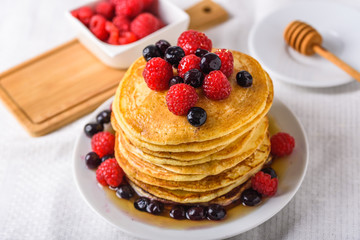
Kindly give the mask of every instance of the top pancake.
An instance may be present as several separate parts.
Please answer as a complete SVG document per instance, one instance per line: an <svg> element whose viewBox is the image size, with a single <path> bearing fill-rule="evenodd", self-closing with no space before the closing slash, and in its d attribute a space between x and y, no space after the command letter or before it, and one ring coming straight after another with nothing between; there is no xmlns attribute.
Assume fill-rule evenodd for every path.
<svg viewBox="0 0 360 240"><path fill-rule="evenodd" d="M227 99L220 101L215 101L207 99L201 91L201 89L197 89L199 96L199 100L196 106L204 108L207 113L207 121L202 127L194 127L189 124L185 116L176 116L168 110L165 98L167 91L161 92L157 92L148 88L142 76L142 73L146 63L143 57L136 60L127 72L120 84L116 93L113 108L114 115L118 123L128 137L132 137L148 143L159 145L173 145L196 142L202 142L211 140L222 137L233 132L242 126L252 121L265 108L269 93L269 84L265 73L258 62L248 55L238 52L232 51L234 58L234 72L229 79L233 90ZM237 85L235 78L235 73L242 70L247 70L253 77L253 85L249 88L243 88Z"/></svg>

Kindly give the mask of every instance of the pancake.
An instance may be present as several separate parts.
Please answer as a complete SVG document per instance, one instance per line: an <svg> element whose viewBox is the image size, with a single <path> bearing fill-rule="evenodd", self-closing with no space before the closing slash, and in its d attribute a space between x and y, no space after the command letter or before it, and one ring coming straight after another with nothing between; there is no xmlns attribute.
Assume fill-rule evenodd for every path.
<svg viewBox="0 0 360 240"><path fill-rule="evenodd" d="M187 175L183 175L168 173L165 170L159 171L154 175L158 177L148 175L141 170L145 168L135 167L129 163L129 157L126 158L122 155L117 155L118 162L129 178L135 178L144 183L172 190L180 190L198 192L204 192L225 187L233 183L238 181L255 167L260 164L266 161L270 151L270 141L268 135L259 148L249 157L245 159L235 166L216 175L209 175L201 180L195 181L189 180ZM169 177L164 180L159 177L164 174L174 176L179 175L179 179L182 175L182 180L171 181Z"/></svg>
<svg viewBox="0 0 360 240"><path fill-rule="evenodd" d="M127 176L132 182L138 186L156 197L161 198L172 201L178 203L199 203L208 202L212 200L229 192L246 181L257 172L261 170L264 164L260 164L253 168L239 179L233 183L227 186L222 188L204 192L195 192L180 190L173 190L147 184L128 175ZM265 164L266 159L264 159Z"/></svg>
<svg viewBox="0 0 360 240"><path fill-rule="evenodd" d="M202 205L218 204L223 206L227 206L238 200L240 197L242 192L247 189L251 187L251 180L249 180L225 194L214 199L209 202L199 203ZM156 200L161 202L165 204L174 205L178 204L178 203L157 197L149 193L142 189L134 183L131 180L127 179L128 182L135 191L139 196L148 198L152 200Z"/></svg>
<svg viewBox="0 0 360 240"><path fill-rule="evenodd" d="M166 161L171 161L171 159L178 160L195 161L190 164L195 164L196 159L198 164L207 161L206 159L215 159L215 158L219 159L219 157L212 155L220 153L224 156L222 158L230 157L230 155L226 155L227 153L231 154L232 153L227 151L229 150L228 146L220 147L210 150L198 152L186 152L188 151L181 152L160 152L152 151L148 149L137 146L135 150L132 151L140 157L142 157L151 162L156 162L161 164L167 162L163 162L165 157ZM241 132L244 129L250 129L260 122L261 120L266 114L269 110L272 104L273 98L273 87L272 82L269 76L267 75L270 85L270 91L264 111L254 119L252 123L248 123L247 125L242 127ZM116 131L119 131L122 129L117 125L116 120L113 116L112 119L112 123L115 127L115 129L120 129ZM178 165L187 165L187 163L178 162ZM176 165L176 161L173 161L173 164Z"/></svg>
<svg viewBox="0 0 360 240"><path fill-rule="evenodd" d="M206 124L199 128L191 126L187 122L186 118L182 118L171 113L167 108L165 99L166 91L162 92L157 92L149 89L143 79L142 74L146 62L142 56L133 63L120 83L116 93L113 108L115 118L122 129L128 137L132 136L145 142L157 145L174 145L207 141L222 137L231 133L245 124L250 122L265 109L266 103L269 93L269 82L264 71L256 60L245 54L233 51L234 61L234 73L244 69L252 74L254 80L251 88L243 88L237 85L235 79L235 74L232 74L229 80L232 86L232 92L228 98L221 101L213 101L206 98L203 94L199 94L199 99L197 106L206 109L208 118ZM197 151L202 149L200 144ZM236 121L229 121L229 119L236 119Z"/></svg>
<svg viewBox="0 0 360 240"><path fill-rule="evenodd" d="M131 148L129 151L125 144L124 136L121 133L117 138L119 143L120 143L118 147L116 147L116 151L118 151L127 159L130 164L139 169L139 171L146 171L147 168L150 172L149 174L155 177L159 177L158 173L157 168L161 168L160 172L164 172L166 170L174 173L183 174L197 174L214 175L219 173L238 164L243 160L248 157L256 151L264 140L268 127L268 121L266 117L257 128L253 129L253 134L245 141L243 145L238 144L234 144L234 148L238 153L238 154L227 159L213 160L198 164L182 166L167 164L153 164L146 161L132 153ZM201 179L200 177L195 179ZM177 178L176 180L181 180Z"/></svg>
<svg viewBox="0 0 360 240"><path fill-rule="evenodd" d="M239 198L242 191L249 186L251 177L262 168L269 158L270 144L267 114L272 104L273 98L273 89L272 80L256 60L243 53L232 51L234 59L234 73L228 78L233 90L229 97L220 101L214 101L205 97L201 88L195 89L200 97L195 106L204 108L208 116L205 124L199 127L195 127L189 124L185 116L177 116L170 112L166 105L166 97L167 91L159 92L150 90L143 79L142 73L146 63L143 57L136 60L127 72L118 87L112 106L111 124L116 132L115 145L115 158L123 170L128 181L139 194L168 203L181 204L201 203L202 204L215 203L226 205ZM247 71L253 76L253 85L248 88L238 86L235 79L236 73L243 70Z"/></svg>
<svg viewBox="0 0 360 240"><path fill-rule="evenodd" d="M127 149L135 155L143 160L157 165L161 165L166 168L167 165L176 166L183 166L196 165L208 162L214 160L219 160L229 158L238 155L243 151L245 147L248 148L253 147L254 151L257 146L250 146L254 144L247 144L256 140L257 136L258 138L261 132L258 128L253 128L249 133L244 135L240 138L230 144L224 149L204 158L190 161L176 160L168 158L161 158L145 153L137 148L127 141L125 136L122 133L121 137L124 138L123 145Z"/></svg>
<svg viewBox="0 0 360 240"><path fill-rule="evenodd" d="M212 200L208 202L203 202L198 204L204 205L217 204L224 206L227 206L233 203L239 199L243 191L251 187L251 178L244 183L236 187L227 193ZM146 197L152 200L156 200L164 203L167 204L174 205L179 203L175 202L161 198L155 196L144 190L131 181L131 180L127 179L128 182L138 195L142 197ZM266 165L273 160L272 159L271 154L268 159L266 161L265 165Z"/></svg>
<svg viewBox="0 0 360 240"><path fill-rule="evenodd" d="M200 164L190 165L184 166L180 166L168 164L162 164L161 166L166 169L173 172L177 173L186 174L202 174L206 173L211 174L217 174L223 171L236 165L243 159L249 156L253 153L258 149L266 136L266 134L268 127L268 121L266 117L259 125L259 128L253 130L257 130L248 140L245 144L240 146L235 144L230 146L228 150L232 149L237 153L233 157L232 153L229 158L223 159L221 153L215 155L211 161ZM216 158L217 155L221 158Z"/></svg>
<svg viewBox="0 0 360 240"><path fill-rule="evenodd" d="M217 155L222 152L228 152L230 156L233 152L236 156L236 151L240 151L241 149L238 144L240 142L244 142L245 145L249 140L249 139L253 134L253 129L246 134L243 135L225 148L217 152L211 154L200 159L196 159L195 156L193 160L190 156L185 160L181 160L170 158L164 157L158 157L145 152L136 147L123 135L124 141L123 143L125 147L135 155L145 161L158 165L162 165L166 164L176 166L185 166L199 164L207 162L214 160L213 156ZM186 152L190 155L192 152Z"/></svg>

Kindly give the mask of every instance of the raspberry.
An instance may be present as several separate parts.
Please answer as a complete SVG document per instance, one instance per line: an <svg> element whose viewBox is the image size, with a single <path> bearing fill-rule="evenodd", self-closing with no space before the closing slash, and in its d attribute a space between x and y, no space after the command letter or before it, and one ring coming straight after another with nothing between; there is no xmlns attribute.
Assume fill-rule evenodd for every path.
<svg viewBox="0 0 360 240"><path fill-rule="evenodd" d="M255 175L251 180L252 188L261 194L265 196L272 196L276 194L278 183L278 179L276 178L271 178L271 175L268 174L261 171L255 174Z"/></svg>
<svg viewBox="0 0 360 240"><path fill-rule="evenodd" d="M232 89L230 83L226 77L220 70L215 70L217 71L212 71L207 75L206 76L203 83L203 90L206 97L212 100L222 100L227 98L230 94Z"/></svg>
<svg viewBox="0 0 360 240"><path fill-rule="evenodd" d="M194 107L197 102L199 98L196 91L192 86L183 83L182 83L171 86L166 96L166 103L168 107L169 111L176 115L185 115L189 112L190 108Z"/></svg>
<svg viewBox="0 0 360 240"><path fill-rule="evenodd" d="M113 31L109 33L111 34L110 35L107 41L107 43L114 45L120 45L119 40L119 31Z"/></svg>
<svg viewBox="0 0 360 240"><path fill-rule="evenodd" d="M116 15L124 15L130 18L134 18L135 17L141 13L143 9L143 1L141 0L123 0L117 2L115 12L116 10Z"/></svg>
<svg viewBox="0 0 360 240"><path fill-rule="evenodd" d="M119 29L112 23L113 22L107 21L105 25L105 29L110 35L107 41L107 43L114 45L119 45L119 39L120 33Z"/></svg>
<svg viewBox="0 0 360 240"><path fill-rule="evenodd" d="M112 5L117 5L118 4L122 1L124 0L110 0L110 3L114 4Z"/></svg>
<svg viewBox="0 0 360 240"><path fill-rule="evenodd" d="M143 0L144 4L144 12L149 12L155 15L155 16L159 16L159 0Z"/></svg>
<svg viewBox="0 0 360 240"><path fill-rule="evenodd" d="M143 72L143 76L149 88L156 91L161 91L165 90L169 88L169 82L170 80L173 76L173 72L171 64L167 62L164 59L157 57L150 59L147 63L145 68Z"/></svg>
<svg viewBox="0 0 360 240"><path fill-rule="evenodd" d="M115 139L114 135L108 132L99 132L92 137L91 142L91 146L93 151L101 158L106 155L113 154L114 152Z"/></svg>
<svg viewBox="0 0 360 240"><path fill-rule="evenodd" d="M186 55L193 54L195 54L195 51L199 48L209 51L211 51L212 47L212 42L204 33L193 30L190 30L183 32L178 39L177 45L181 47L182 47L185 52Z"/></svg>
<svg viewBox="0 0 360 240"><path fill-rule="evenodd" d="M112 21L115 26L121 31L129 31L130 29L130 23L129 19L125 16L118 16L114 17Z"/></svg>
<svg viewBox="0 0 360 240"><path fill-rule="evenodd" d="M143 5L144 9L144 10L148 10L152 8L152 6L155 2L155 0L143 0L144 7Z"/></svg>
<svg viewBox="0 0 360 240"><path fill-rule="evenodd" d="M105 28L106 24L106 19L102 16L98 14L96 15L95 15L91 18L90 25L89 27L91 32L99 39L103 41L104 41L108 38L109 34L106 30Z"/></svg>
<svg viewBox="0 0 360 240"><path fill-rule="evenodd" d="M110 21L106 21L105 28L106 31L110 34L112 33L110 32L118 32L119 34L119 29L111 22Z"/></svg>
<svg viewBox="0 0 360 240"><path fill-rule="evenodd" d="M131 22L130 28L131 30L139 39L144 37L150 34L163 27L164 25L162 21L150 13L143 13L139 15Z"/></svg>
<svg viewBox="0 0 360 240"><path fill-rule="evenodd" d="M178 75L182 78L184 78L184 74L188 71L192 69L196 69L200 70L200 58L193 54L191 54L182 58L178 66Z"/></svg>
<svg viewBox="0 0 360 240"><path fill-rule="evenodd" d="M232 53L229 50L225 49L220 49L214 52L216 53L214 54L218 55L221 60L221 66L220 71L222 71L226 77L230 77L233 71L233 68L234 62Z"/></svg>
<svg viewBox="0 0 360 240"><path fill-rule="evenodd" d="M104 2L99 2L95 7L95 11L96 13L101 15L105 17L105 18L109 20L113 18L114 14L114 5L109 2L103 1Z"/></svg>
<svg viewBox="0 0 360 240"><path fill-rule="evenodd" d="M108 186L115 187L119 186L122 183L123 179L124 173L123 171L114 158L110 158L101 163L101 164L96 171L96 177L99 183L104 186Z"/></svg>
<svg viewBox="0 0 360 240"><path fill-rule="evenodd" d="M79 9L74 9L76 10L73 10L70 12L73 17L78 18L79 16Z"/></svg>
<svg viewBox="0 0 360 240"><path fill-rule="evenodd" d="M84 25L88 26L92 17L94 14L93 10L89 7L87 6L85 6L78 9L78 11L77 16L78 14L78 18Z"/></svg>
<svg viewBox="0 0 360 240"><path fill-rule="evenodd" d="M287 133L281 132L279 132L271 137L271 153L276 156L281 157L286 155L290 155L292 153L293 149L295 146L295 141L293 137Z"/></svg>
<svg viewBox="0 0 360 240"><path fill-rule="evenodd" d="M118 43L121 45L122 45L134 42L138 39L134 33L127 31L129 32L122 32L120 36L119 35L119 39Z"/></svg>

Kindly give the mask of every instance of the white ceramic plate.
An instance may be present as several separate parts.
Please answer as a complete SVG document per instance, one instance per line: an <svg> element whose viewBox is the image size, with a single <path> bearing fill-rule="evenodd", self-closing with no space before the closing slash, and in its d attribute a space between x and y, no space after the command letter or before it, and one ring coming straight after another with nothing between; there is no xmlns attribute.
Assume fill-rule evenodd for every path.
<svg viewBox="0 0 360 240"><path fill-rule="evenodd" d="M129 201L122 199L116 199L119 201L125 201L129 202L128 209L121 208L109 196L106 192L97 182L94 171L88 169L85 164L84 157L91 150L90 143L90 139L84 134L83 129L79 130L79 137L76 143L73 158L73 171L77 187L87 204L97 213L107 221L117 227L121 230L137 237L148 239L172 239L176 240L191 239L221 239L233 236L242 233L259 225L269 219L281 210L293 197L302 183L307 168L308 160L308 145L304 130L300 123L291 111L282 103L279 100L275 99L269 114L281 130L289 133L296 139L296 146L293 152L289 157L280 159L285 167L283 172L279 174L279 183L278 190L275 196L267 200L262 204L254 208L239 206L245 209L252 209L244 214L238 215L231 215L231 209L226 220L218 222L210 221L200 221L205 224L197 227L191 226L196 223L187 220L179 221L164 217L155 216L137 211L131 206ZM89 122L94 121L97 113L108 108L113 99L109 99L92 114L89 118ZM136 216L141 214L145 217L161 218L161 224L156 224L150 221L143 221ZM173 228L169 221L182 223L182 228Z"/></svg>
<svg viewBox="0 0 360 240"><path fill-rule="evenodd" d="M323 46L356 69L360 71L360 61L358 60L360 52L360 33L359 29L360 17L360 12L352 8L337 3L327 2L321 2L306 1L289 4L273 12L258 22L253 28L249 37L249 48L251 53L273 77L294 84L309 87L330 87L348 83L354 79L348 75L330 62L317 55L309 56L302 55L291 48L286 44L283 38L283 32L287 24L294 20L300 20L305 22L312 26L319 31L323 38Z"/></svg>

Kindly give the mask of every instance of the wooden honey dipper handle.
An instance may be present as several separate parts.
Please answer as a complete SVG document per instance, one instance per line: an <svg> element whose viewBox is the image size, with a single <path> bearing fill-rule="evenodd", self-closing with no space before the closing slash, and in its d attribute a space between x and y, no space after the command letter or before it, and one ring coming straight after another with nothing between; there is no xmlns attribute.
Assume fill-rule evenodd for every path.
<svg viewBox="0 0 360 240"><path fill-rule="evenodd" d="M340 59L335 55L321 46L319 45L315 45L314 44L313 49L315 52L336 65L346 72L355 79L360 82L360 73L349 65Z"/></svg>

